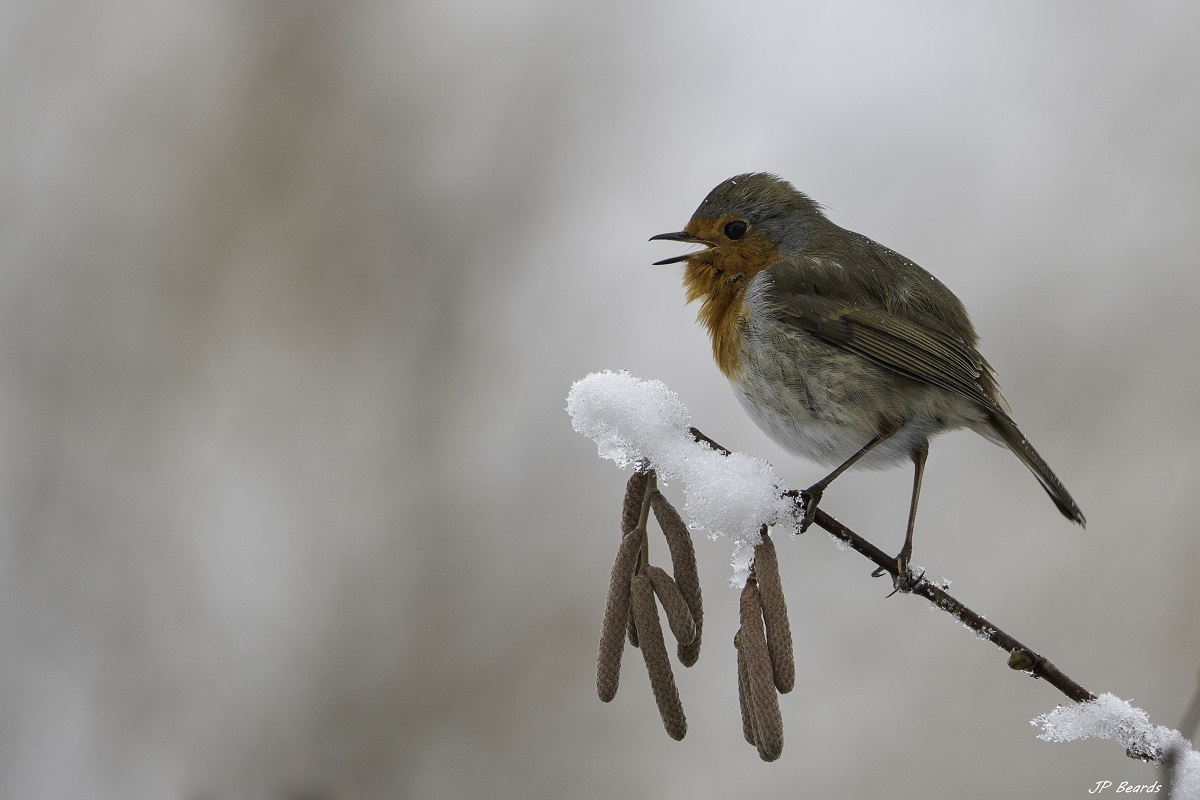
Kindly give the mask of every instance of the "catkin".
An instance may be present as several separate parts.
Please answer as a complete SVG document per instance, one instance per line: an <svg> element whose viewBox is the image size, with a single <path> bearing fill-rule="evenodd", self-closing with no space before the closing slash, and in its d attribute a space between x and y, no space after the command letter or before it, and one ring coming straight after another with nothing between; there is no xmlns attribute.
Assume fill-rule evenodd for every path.
<svg viewBox="0 0 1200 800"><path fill-rule="evenodd" d="M758 753L763 761L774 761L781 755L783 744L783 725L764 633L759 592L754 580L749 580L741 593L740 611L742 652L745 658Z"/></svg>
<svg viewBox="0 0 1200 800"><path fill-rule="evenodd" d="M621 518L621 530L623 535L628 535L639 527L642 511L647 501L646 497L651 471L634 470L627 482L626 491L623 502ZM639 644L635 626L631 614L627 614L626 635L631 645L636 648ZM630 574L637 570L637 561Z"/></svg>
<svg viewBox="0 0 1200 800"><path fill-rule="evenodd" d="M696 627L689 608L683 598L675 582L669 574L659 567L651 565L646 567L645 573L650 579L657 597L666 614L669 626L679 645L689 645L696 637Z"/></svg>
<svg viewBox="0 0 1200 800"><path fill-rule="evenodd" d="M744 738L750 745L756 745L752 704L750 696L749 681L745 657L742 651L740 631L734 638L734 644L737 655L738 694Z"/></svg>
<svg viewBox="0 0 1200 800"><path fill-rule="evenodd" d="M703 609L700 583L697 568L695 552L690 532L677 511L661 493L655 490L651 492L651 502L654 513L667 541L671 556L675 582L690 611L696 630L695 636L688 645L680 641L677 651L678 658L685 667L691 667L698 659L701 644L703 623Z"/></svg>
<svg viewBox="0 0 1200 800"><path fill-rule="evenodd" d="M635 529L639 523L649 476L649 472L635 471L627 481L626 491L622 508L621 529L622 533L626 534Z"/></svg>
<svg viewBox="0 0 1200 800"><path fill-rule="evenodd" d="M635 648L640 647L635 624L631 611L627 615L626 636L631 646Z"/></svg>
<svg viewBox="0 0 1200 800"><path fill-rule="evenodd" d="M795 680L795 668L793 645L785 599L783 594L776 551L768 532L763 530L761 543L755 548L754 573L758 588L766 632L767 649L772 665L774 684L780 693L786 693L792 690Z"/></svg>
<svg viewBox="0 0 1200 800"><path fill-rule="evenodd" d="M597 688L600 699L604 702L610 702L615 696L618 688L620 668L627 622L630 616L630 586L644 533L635 530L623 536L613 565L603 619L597 659Z"/></svg>
<svg viewBox="0 0 1200 800"><path fill-rule="evenodd" d="M631 581L631 607L636 624L642 652L659 712L668 735L680 741L686 734L687 725L666 648L654 598L654 592L650 579L644 575L637 575Z"/></svg>

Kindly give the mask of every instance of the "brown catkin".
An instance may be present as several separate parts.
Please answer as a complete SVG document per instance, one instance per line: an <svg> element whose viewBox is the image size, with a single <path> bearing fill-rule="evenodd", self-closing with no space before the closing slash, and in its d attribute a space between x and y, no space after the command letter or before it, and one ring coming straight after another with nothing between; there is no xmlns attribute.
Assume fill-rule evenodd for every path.
<svg viewBox="0 0 1200 800"><path fill-rule="evenodd" d="M605 607L597 659L597 688L600 699L604 702L610 702L615 696L618 688L620 668L627 622L630 616L630 586L644 533L635 530L622 538L612 570L609 589Z"/></svg>
<svg viewBox="0 0 1200 800"><path fill-rule="evenodd" d="M783 594L775 546L768 533L764 529L761 543L755 548L754 574L757 581L766 633L767 647L772 666L774 684L780 693L791 692L795 682L795 667L793 645L785 599Z"/></svg>
<svg viewBox="0 0 1200 800"><path fill-rule="evenodd" d="M635 623L631 611L627 615L626 636L631 646L638 649L639 645Z"/></svg>
<svg viewBox="0 0 1200 800"><path fill-rule="evenodd" d="M758 752L763 761L774 761L781 755L783 744L783 725L764 633L758 587L753 580L748 580L742 592L740 606L740 637L746 665Z"/></svg>
<svg viewBox="0 0 1200 800"><path fill-rule="evenodd" d="M671 555L675 582L690 611L696 630L695 638L688 644L680 643L677 650L678 659L686 667L692 666L698 659L702 639L703 613L701 590L692 538L686 525L670 502L659 491L652 491L650 499L655 516L666 538Z"/></svg>
<svg viewBox="0 0 1200 800"><path fill-rule="evenodd" d="M689 609L672 577L662 569L656 566L650 565L646 567L645 573L650 579L659 602L666 614L669 626L679 645L689 645L696 637L696 628Z"/></svg>
<svg viewBox="0 0 1200 800"><path fill-rule="evenodd" d="M656 607L653 588L650 579L644 575L637 575L631 581L631 607L655 699L666 731L673 739L680 740L686 735L687 724L674 679Z"/></svg>
<svg viewBox="0 0 1200 800"><path fill-rule="evenodd" d="M749 681L746 664L745 657L742 651L739 632L734 638L734 644L737 654L738 692L744 738L750 745L756 745L752 705L750 697Z"/></svg>
<svg viewBox="0 0 1200 800"><path fill-rule="evenodd" d="M635 471L628 480L622 509L621 528L622 533L626 534L635 529L639 522L649 476L649 472Z"/></svg>
<svg viewBox="0 0 1200 800"><path fill-rule="evenodd" d="M628 479L622 509L621 529L623 535L628 535L637 529L642 520L642 512L647 502L647 491L650 485L651 471L635 470ZM626 635L631 645L636 648L639 644L635 626L631 614L627 614ZM630 574L638 569L640 562L640 557Z"/></svg>

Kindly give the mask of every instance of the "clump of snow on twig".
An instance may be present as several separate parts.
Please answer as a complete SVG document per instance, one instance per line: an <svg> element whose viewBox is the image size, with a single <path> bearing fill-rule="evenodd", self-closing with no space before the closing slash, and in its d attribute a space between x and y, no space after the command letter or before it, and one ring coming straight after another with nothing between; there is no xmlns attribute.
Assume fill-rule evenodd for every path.
<svg viewBox="0 0 1200 800"><path fill-rule="evenodd" d="M691 527L708 531L712 537L726 536L734 542L732 583L740 588L745 582L762 524L793 523L793 503L782 496L785 486L767 461L737 452L726 456L695 440L690 433L690 414L675 393L659 380L643 380L632 377L627 371L593 373L573 384L566 401L574 429L596 442L600 457L613 460L622 468L645 462L665 480L678 479L683 483L686 513Z"/></svg>
<svg viewBox="0 0 1200 800"><path fill-rule="evenodd" d="M1043 731L1037 738L1059 742L1090 738L1114 739L1127 750L1159 762L1171 751L1175 752L1174 788L1172 799L1200 800L1200 754L1193 750L1189 741L1178 731L1151 724L1147 712L1109 693L1105 693L1095 700L1071 706L1061 706L1032 720L1030 724L1042 727Z"/></svg>

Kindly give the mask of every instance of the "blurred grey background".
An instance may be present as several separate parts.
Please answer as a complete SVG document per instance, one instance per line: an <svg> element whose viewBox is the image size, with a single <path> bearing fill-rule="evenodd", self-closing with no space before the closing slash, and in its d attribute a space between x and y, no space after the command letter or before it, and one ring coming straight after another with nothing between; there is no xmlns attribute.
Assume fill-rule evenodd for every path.
<svg viewBox="0 0 1200 800"><path fill-rule="evenodd" d="M726 541L698 541L708 614L704 656L678 677L691 732L678 744L663 733L635 650L613 705L595 698L594 653L625 476L570 429L564 398L573 380L607 367L665 380L718 442L768 458L798 487L823 473L778 451L740 412L683 297L677 268L648 265L679 250L646 238L681 226L710 187L738 171L777 171L829 207L832 219L903 252L942 278L968 305L1018 421L1079 500L1091 523L1085 533L1065 522L1015 458L966 432L936 442L927 474L915 559L963 599L1091 688L1131 699L1160 724L1177 726L1200 668L1200 369L1200 270L1200 6L1193 2L631 3L37 3L20 0L0 8L0 670L0 796L16 798L536 798L766 796L1081 796L1099 780L1151 782L1157 775L1110 743L1042 744L1027 721L1064 700L1052 688L1005 669L1003 654L913 598L892 597L867 563L817 531L779 545L799 659L797 690L782 699L788 741L781 761L764 765L741 739L731 638L736 624ZM847 475L826 496L824 507L890 551L900 545L910 475L904 471Z"/></svg>

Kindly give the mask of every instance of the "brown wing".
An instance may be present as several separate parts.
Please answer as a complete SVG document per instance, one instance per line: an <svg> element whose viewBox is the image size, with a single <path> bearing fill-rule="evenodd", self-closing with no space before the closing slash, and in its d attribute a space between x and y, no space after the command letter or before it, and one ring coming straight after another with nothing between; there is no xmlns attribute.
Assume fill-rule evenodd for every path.
<svg viewBox="0 0 1200 800"><path fill-rule="evenodd" d="M901 316L880 308L858 308L819 294L793 293L775 299L777 312L782 321L837 347L862 356L888 369L916 380L954 391L990 409L1001 410L989 368L976 349L935 319L918 315Z"/></svg>

